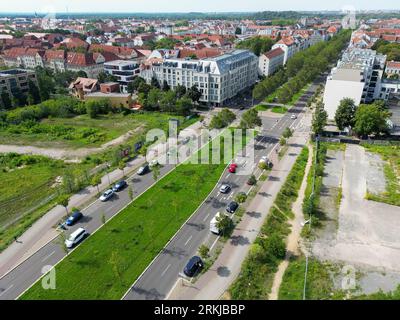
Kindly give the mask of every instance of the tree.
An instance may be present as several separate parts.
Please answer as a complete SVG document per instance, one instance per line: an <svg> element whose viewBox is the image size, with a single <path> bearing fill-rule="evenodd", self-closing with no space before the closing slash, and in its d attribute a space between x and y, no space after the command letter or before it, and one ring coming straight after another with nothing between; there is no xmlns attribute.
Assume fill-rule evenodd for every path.
<svg viewBox="0 0 400 320"><path fill-rule="evenodd" d="M68 209L67 209L69 201L69 195L65 194L61 195L60 195L58 199L57 203L65 208L67 214L68 216Z"/></svg>
<svg viewBox="0 0 400 320"><path fill-rule="evenodd" d="M31 97L32 103L30 104L36 104L40 103L40 94L39 89L35 83L30 79L28 81L28 88L29 96Z"/></svg>
<svg viewBox="0 0 400 320"><path fill-rule="evenodd" d="M260 126L262 125L262 121L260 117L258 115L258 111L255 109L250 109L243 113L242 118L240 123L240 127L243 129L247 129L257 127L255 126Z"/></svg>
<svg viewBox="0 0 400 320"><path fill-rule="evenodd" d="M282 259L285 257L286 253L286 245L282 237L275 233L271 235L266 239L264 247L265 247L268 255L272 256L277 259Z"/></svg>
<svg viewBox="0 0 400 320"><path fill-rule="evenodd" d="M175 93L172 91L168 91L164 93L160 101L160 105L161 111L166 112L173 112L176 110L175 107L176 100Z"/></svg>
<svg viewBox="0 0 400 320"><path fill-rule="evenodd" d="M125 175L124 171L126 164L123 160L122 160L121 160L118 165L119 170L121 170L123 174L124 177Z"/></svg>
<svg viewBox="0 0 400 320"><path fill-rule="evenodd" d="M284 138L288 139L293 136L293 130L292 130L289 127L285 128L285 129L282 135Z"/></svg>
<svg viewBox="0 0 400 320"><path fill-rule="evenodd" d="M170 87L167 81L165 80L164 79L162 86L162 90L165 91L169 91L170 89Z"/></svg>
<svg viewBox="0 0 400 320"><path fill-rule="evenodd" d="M176 110L177 114L185 116L189 115L193 106L192 101L189 97L185 96L183 96L183 97L177 100L176 103Z"/></svg>
<svg viewBox="0 0 400 320"><path fill-rule="evenodd" d="M202 259L204 259L208 258L209 254L209 249L206 245L202 244L199 248L199 254Z"/></svg>
<svg viewBox="0 0 400 320"><path fill-rule="evenodd" d="M390 116L389 112L385 110L381 110L376 104L372 104L370 105L360 105L357 109L355 116L355 123L354 130L358 135L363 137L368 136L373 134L377 135L383 133L388 133L389 129L388 127L387 120Z"/></svg>
<svg viewBox="0 0 400 320"><path fill-rule="evenodd" d="M157 165L153 167L152 170L153 177L154 181L157 181L160 175L160 171L158 166Z"/></svg>
<svg viewBox="0 0 400 320"><path fill-rule="evenodd" d="M186 91L186 87L179 84L179 86L178 84L175 90L176 96L178 99L183 97L184 95L185 97Z"/></svg>
<svg viewBox="0 0 400 320"><path fill-rule="evenodd" d="M239 203L244 203L246 201L247 197L246 193L242 192L239 192L235 197L235 201Z"/></svg>
<svg viewBox="0 0 400 320"><path fill-rule="evenodd" d="M242 31L240 27L236 27L235 31L235 35L241 35L242 33Z"/></svg>
<svg viewBox="0 0 400 320"><path fill-rule="evenodd" d="M279 141L279 144L282 146L286 145L287 141L287 140L282 136Z"/></svg>
<svg viewBox="0 0 400 320"><path fill-rule="evenodd" d="M340 101L340 102L335 114L335 121L337 126L340 130L344 130L347 126L352 128L354 126L355 120L356 106L354 100L350 98L345 98Z"/></svg>
<svg viewBox="0 0 400 320"><path fill-rule="evenodd" d="M91 184L94 188L95 185L97 188L98 194L100 193L99 186L99 185L101 182L101 177L98 175L94 175L91 180Z"/></svg>
<svg viewBox="0 0 400 320"><path fill-rule="evenodd" d="M315 113L313 114L312 125L313 132L318 135L318 134L322 133L327 122L327 117L328 117L327 113L324 109L322 103L318 103L315 110Z"/></svg>
<svg viewBox="0 0 400 320"><path fill-rule="evenodd" d="M160 89L160 84L156 77L152 77L151 82L151 86L154 88Z"/></svg>
<svg viewBox="0 0 400 320"><path fill-rule="evenodd" d="M161 90L157 88L154 88L149 91L147 98L148 109L151 110L159 110L160 106L160 101L162 96L162 92Z"/></svg>
<svg viewBox="0 0 400 320"><path fill-rule="evenodd" d="M225 214L219 214L217 218L216 226L223 236L224 235L225 235L227 231L231 228L232 224L232 220Z"/></svg>
<svg viewBox="0 0 400 320"><path fill-rule="evenodd" d="M136 91L138 91L139 86L142 84L146 84L146 81L142 78L138 76L134 78L133 81L128 84L128 92L132 94L133 93Z"/></svg>
<svg viewBox="0 0 400 320"><path fill-rule="evenodd" d="M8 93L9 92L3 91L2 90L1 96L1 100L3 107L3 108L7 110L12 108L12 102Z"/></svg>
<svg viewBox="0 0 400 320"><path fill-rule="evenodd" d="M194 102L192 103L198 103L202 95L202 94L199 90L197 86L198 85L195 85L193 86L187 90L187 94L189 98Z"/></svg>

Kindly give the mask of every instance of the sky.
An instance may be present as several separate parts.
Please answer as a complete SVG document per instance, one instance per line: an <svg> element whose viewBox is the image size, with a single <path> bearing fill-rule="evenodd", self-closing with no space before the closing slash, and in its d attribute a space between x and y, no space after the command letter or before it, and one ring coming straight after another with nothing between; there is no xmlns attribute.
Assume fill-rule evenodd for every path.
<svg viewBox="0 0 400 320"><path fill-rule="evenodd" d="M324 10L340 10L344 7L349 5L354 7L358 10L385 10L396 9L400 10L400 4L399 0L336 0L334 1L314 0L212 0L1 0L0 12L46 13L51 12L66 12L68 7L68 12L179 12L227 12L264 11L299 10L303 11Z"/></svg>

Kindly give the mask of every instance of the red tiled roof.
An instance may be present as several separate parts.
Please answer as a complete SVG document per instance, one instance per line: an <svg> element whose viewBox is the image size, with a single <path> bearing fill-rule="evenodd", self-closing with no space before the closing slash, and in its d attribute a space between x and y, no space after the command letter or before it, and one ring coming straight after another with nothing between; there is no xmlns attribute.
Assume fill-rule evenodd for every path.
<svg viewBox="0 0 400 320"><path fill-rule="evenodd" d="M96 64L96 63L93 57L93 54L77 53L71 52L67 54L67 64L71 65L80 66L88 66Z"/></svg>
<svg viewBox="0 0 400 320"><path fill-rule="evenodd" d="M60 60L64 60L66 55L64 50L46 50L45 54L45 58L47 61L50 60L56 60L54 59Z"/></svg>
<svg viewBox="0 0 400 320"><path fill-rule="evenodd" d="M390 61L388 62L387 63L387 68L389 68L400 69L400 62L396 61Z"/></svg>
<svg viewBox="0 0 400 320"><path fill-rule="evenodd" d="M280 55L284 55L284 51L280 48L276 48L276 49L271 50L268 52L264 54L268 59L271 59Z"/></svg>
<svg viewBox="0 0 400 320"><path fill-rule="evenodd" d="M194 55L199 59L209 58L218 56L222 54L222 51L218 49L214 48L205 48L197 50L185 49L180 50L179 54L179 58L185 58Z"/></svg>

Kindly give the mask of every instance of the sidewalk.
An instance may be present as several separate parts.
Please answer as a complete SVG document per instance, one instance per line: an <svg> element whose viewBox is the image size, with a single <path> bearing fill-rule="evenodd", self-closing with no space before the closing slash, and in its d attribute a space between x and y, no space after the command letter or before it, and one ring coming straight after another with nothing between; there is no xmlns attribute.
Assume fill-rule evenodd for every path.
<svg viewBox="0 0 400 320"><path fill-rule="evenodd" d="M171 300L216 300L220 298L233 282L240 272L242 264L247 255L251 245L256 238L270 209L273 204L276 197L303 147L306 143L308 139L308 130L299 130L291 140L291 144L286 154L280 162L275 165L269 176L247 208L246 213L234 231L230 239L225 245L218 258L207 272L201 276L195 284L191 284L186 281L178 280L168 297Z"/></svg>
<svg viewBox="0 0 400 320"><path fill-rule="evenodd" d="M0 278L35 253L42 247L57 237L59 234L54 227L66 214L65 208L61 206L56 206L49 211L31 226L23 235L18 238L18 242L14 242L0 254ZM140 166L145 162L144 156L139 156L127 163L123 174L122 170L117 169L102 177L100 186L98 186L100 191L104 190L111 184L121 179L124 175L128 176L134 172ZM73 207L79 207L83 206L91 201L92 204L98 192L98 187L88 186L70 198L68 209L70 212ZM202 127L201 123L197 122L181 131L183 137L186 129L190 135L189 130L199 131ZM208 116L205 121L209 121Z"/></svg>

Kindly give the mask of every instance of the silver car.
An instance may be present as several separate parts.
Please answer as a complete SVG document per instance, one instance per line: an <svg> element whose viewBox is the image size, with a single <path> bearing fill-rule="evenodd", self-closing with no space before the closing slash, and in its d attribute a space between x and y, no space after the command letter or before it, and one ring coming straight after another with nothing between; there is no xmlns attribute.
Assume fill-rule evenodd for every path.
<svg viewBox="0 0 400 320"><path fill-rule="evenodd" d="M220 192L226 194L227 192L228 194L231 189L231 187L227 184L223 184L220 188Z"/></svg>

